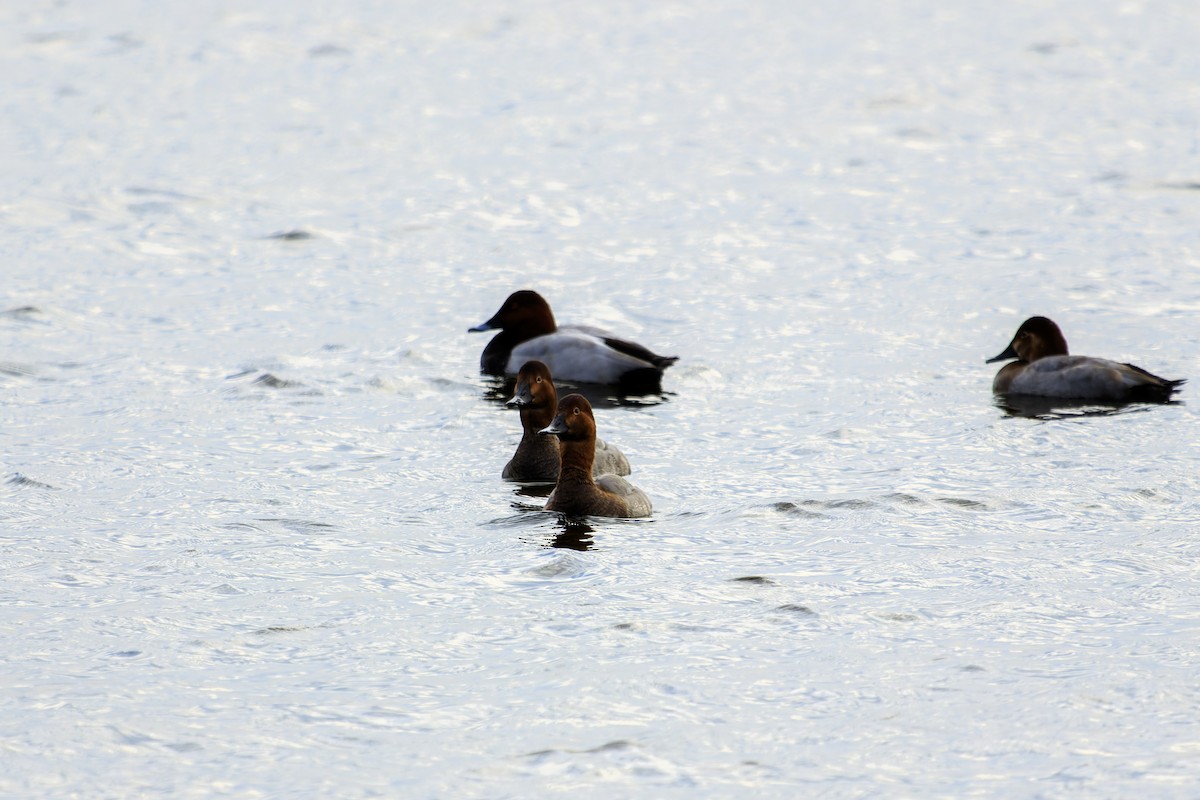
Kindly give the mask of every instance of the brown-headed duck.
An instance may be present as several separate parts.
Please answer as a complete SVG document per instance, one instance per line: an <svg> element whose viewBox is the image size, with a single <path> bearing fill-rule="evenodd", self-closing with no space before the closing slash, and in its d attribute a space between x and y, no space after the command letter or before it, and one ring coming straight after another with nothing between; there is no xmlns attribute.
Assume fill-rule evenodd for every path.
<svg viewBox="0 0 1200 800"><path fill-rule="evenodd" d="M561 443L561 467L555 488L547 500L545 509L573 516L586 515L629 518L650 516L652 509L650 501L646 494L618 475L604 475L593 479L592 466L595 450L596 427L592 407L586 398L578 394L570 394L559 401L554 419L540 434L557 436Z"/></svg>
<svg viewBox="0 0 1200 800"><path fill-rule="evenodd" d="M1022 323L1008 347L997 356L987 359L987 363L1013 359L1017 360L1002 367L996 375L993 384L993 393L1126 402L1167 402L1185 381L1164 379L1134 365L1094 357L1069 355L1066 341L1058 326L1047 317L1035 316Z"/></svg>
<svg viewBox="0 0 1200 800"><path fill-rule="evenodd" d="M555 437L539 435L539 431L552 423L559 399L549 369L541 361L528 361L518 371L514 395L507 405L519 409L523 431L521 440L512 458L503 469L502 478L514 481L556 481L559 475L561 460L561 444ZM619 449L596 439L593 472L597 476L607 474L630 475L630 463Z"/></svg>
<svg viewBox="0 0 1200 800"><path fill-rule="evenodd" d="M559 380L618 386L631 392L639 390L659 391L663 371L678 358L657 355L642 345L622 339L595 327L576 325L557 325L548 302L533 290L521 290L510 295L498 311L487 321L472 328L467 332L500 331L486 346L481 358L481 372L494 375L514 375L527 360L541 360Z"/></svg>

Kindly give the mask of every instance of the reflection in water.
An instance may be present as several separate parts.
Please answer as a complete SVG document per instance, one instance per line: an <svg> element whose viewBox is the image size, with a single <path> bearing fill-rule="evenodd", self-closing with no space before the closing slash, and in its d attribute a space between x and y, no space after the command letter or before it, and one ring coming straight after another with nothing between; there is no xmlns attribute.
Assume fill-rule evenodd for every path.
<svg viewBox="0 0 1200 800"><path fill-rule="evenodd" d="M587 524L582 517L569 517L556 513L555 526L561 530L554 534L549 543L549 547L577 550L581 551L590 549L593 545L591 535L594 531L593 527ZM545 498L555 489L555 483L527 483L518 485L514 490L514 494L522 497ZM521 512L544 512L541 504L535 505L518 501L512 504L513 508ZM510 520L514 525L530 519L523 514Z"/></svg>
<svg viewBox="0 0 1200 800"><path fill-rule="evenodd" d="M542 482L540 483L520 483L514 489L514 494L524 497L547 498L556 486L555 482Z"/></svg>
<svg viewBox="0 0 1200 800"><path fill-rule="evenodd" d="M594 528L577 518L573 519L565 517L560 517L558 524L562 531L554 536L550 544L551 547L584 551L590 549L593 544L592 535Z"/></svg>
<svg viewBox="0 0 1200 800"><path fill-rule="evenodd" d="M994 400L996 406L1011 416L1038 419L1072 419L1081 417L1110 416L1126 413L1140 413L1150 410L1150 406L1143 403L1128 403L1106 402L1094 400L1077 400L1027 395L997 395ZM1177 405L1179 401L1153 404L1156 405Z"/></svg>
<svg viewBox="0 0 1200 800"><path fill-rule="evenodd" d="M485 400L503 405L512 398L515 390L515 376L481 376L483 380L483 396Z"/></svg>
<svg viewBox="0 0 1200 800"><path fill-rule="evenodd" d="M554 514L553 530L547 527L552 512L545 512L541 505L514 502L512 506L519 514L492 520L487 524L497 527L535 528L528 538L522 536L523 540L542 546L569 549L581 551L591 549L593 545L592 535L594 528L585 522L585 517L570 517L560 514ZM553 489L553 484L535 484L521 489L545 490L547 493ZM549 530L550 536L548 543L545 538Z"/></svg>
<svg viewBox="0 0 1200 800"><path fill-rule="evenodd" d="M559 397L575 391L585 396L594 407L606 408L655 406L666 402L673 393L660 391L655 393L630 395L620 394L617 388L604 385L554 381ZM483 395L485 400L502 405L512 398L515 390L515 376L484 376Z"/></svg>

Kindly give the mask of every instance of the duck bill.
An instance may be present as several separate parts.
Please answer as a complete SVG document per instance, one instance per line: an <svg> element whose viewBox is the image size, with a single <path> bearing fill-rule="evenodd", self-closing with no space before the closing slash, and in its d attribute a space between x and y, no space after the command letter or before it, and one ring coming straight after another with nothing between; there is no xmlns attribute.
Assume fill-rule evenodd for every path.
<svg viewBox="0 0 1200 800"><path fill-rule="evenodd" d="M560 415L555 417L549 426L538 431L539 435L559 435L567 433L568 429L562 416Z"/></svg>
<svg viewBox="0 0 1200 800"><path fill-rule="evenodd" d="M467 332L483 332L496 329L496 327L490 320L476 326L469 328Z"/></svg>
<svg viewBox="0 0 1200 800"><path fill-rule="evenodd" d="M1006 360L1015 359L1019 357L1014 348L1013 343L1011 343L1004 351L997 355L986 360L985 363L992 363Z"/></svg>
<svg viewBox="0 0 1200 800"><path fill-rule="evenodd" d="M503 325L498 322L497 315L493 315L493 317L482 323L473 327L469 328L467 332L482 332L502 329Z"/></svg>
<svg viewBox="0 0 1200 800"><path fill-rule="evenodd" d="M531 405L533 401L528 385L518 387L514 395L506 404L506 406L519 409Z"/></svg>

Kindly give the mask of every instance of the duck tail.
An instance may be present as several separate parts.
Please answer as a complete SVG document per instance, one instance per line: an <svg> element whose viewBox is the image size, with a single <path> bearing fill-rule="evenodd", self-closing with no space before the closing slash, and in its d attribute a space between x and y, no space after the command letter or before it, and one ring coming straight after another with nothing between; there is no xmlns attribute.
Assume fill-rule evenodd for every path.
<svg viewBox="0 0 1200 800"><path fill-rule="evenodd" d="M651 363L660 370L665 369L678 361L679 356L659 356L655 355Z"/></svg>
<svg viewBox="0 0 1200 800"><path fill-rule="evenodd" d="M662 373L661 368L653 367L644 367L627 371L619 377L619 391L622 396L629 396L656 394L662 394Z"/></svg>
<svg viewBox="0 0 1200 800"><path fill-rule="evenodd" d="M1130 389L1130 399L1143 402L1170 402L1174 393L1180 390L1182 386L1186 383L1186 379L1178 379L1174 380L1162 378L1134 365L1128 365L1146 378L1146 382L1136 385Z"/></svg>

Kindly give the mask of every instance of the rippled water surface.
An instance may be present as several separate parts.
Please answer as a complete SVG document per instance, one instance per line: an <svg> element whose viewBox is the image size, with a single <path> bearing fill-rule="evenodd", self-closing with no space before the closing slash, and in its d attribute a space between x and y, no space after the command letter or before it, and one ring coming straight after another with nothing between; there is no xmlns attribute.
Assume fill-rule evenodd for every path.
<svg viewBox="0 0 1200 800"><path fill-rule="evenodd" d="M969 2L480 4L154 3L11 3L2 12L2 178L0 581L0 793L7 796L772 797L1196 797L1200 783L1200 428L1195 398L1200 367L1200 11L1188 2ZM624 449L656 510L650 520L566 522L539 510L545 494L498 479L520 433L501 386L476 371L487 335L465 333L526 286L549 297L560 320L599 323L679 358L660 395L598 405L599 434ZM1119 358L1192 383L1173 406L1002 408L989 395L994 356L1028 315L1054 316L1076 352Z"/></svg>

